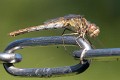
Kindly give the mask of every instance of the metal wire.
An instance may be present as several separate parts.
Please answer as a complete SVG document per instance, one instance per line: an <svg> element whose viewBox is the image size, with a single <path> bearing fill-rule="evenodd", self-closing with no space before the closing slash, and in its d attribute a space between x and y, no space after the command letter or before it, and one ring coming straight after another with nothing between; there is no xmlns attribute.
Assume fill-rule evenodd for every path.
<svg viewBox="0 0 120 80"><path fill-rule="evenodd" d="M87 40L80 38L76 39L78 38L71 36L53 36L51 37L46 37L32 38L28 38L17 40L9 44L6 48L4 52L5 53L0 54L0 60L4 62L3 65L6 71L12 75L17 76L25 76L44 77L59 76L65 74L73 73L78 74L83 72L89 67L90 63L88 60L90 59L95 59L93 60L100 59L100 60L104 58L105 60L108 56L111 57L116 56L118 61L118 59L120 55L120 48L116 48L102 49L92 49L89 43L88 41L87 43ZM64 45L77 45L76 40L83 49L87 48L87 50L88 50L84 56L84 59L88 59L86 60L84 60L84 64L79 63L75 65L71 66L67 66L52 68L16 68L13 64L13 63L18 62L22 60L22 58L20 54L17 54L20 56L16 56L16 54L14 52L17 50L22 49L28 46L40 46L57 45L63 45L63 39L64 41ZM75 58L79 58L82 53L82 50L78 51L74 51L73 53L73 55ZM5 56L8 55L7 57Z"/></svg>
<svg viewBox="0 0 120 80"><path fill-rule="evenodd" d="M119 60L120 56L120 48L107 48L105 49L96 49L88 50L85 55L84 58L87 59L101 60L103 61L106 60L104 61L109 60L111 60L109 61L114 60L116 60L114 59ZM78 51L74 51L73 53L73 55L76 59L77 57L78 59L81 54L82 50Z"/></svg>
<svg viewBox="0 0 120 80"><path fill-rule="evenodd" d="M5 69L6 69L7 72L13 75L18 76L29 76L44 77L48 77L56 75L61 75L65 74L72 73L78 74L84 72L89 66L89 61L85 60L84 59L84 64L80 64L80 63L77 64L72 66L68 66L53 68L18 68L14 67L14 65L10 63L5 63L3 64ZM59 36L56 36L52 37L46 37L32 38L28 38L15 41L8 45L4 52L7 53L12 53L19 49L23 48L27 46L40 46L55 45L63 44L63 40L64 40L64 44L67 45L77 45L76 42L76 37L70 36L65 36L63 37ZM86 42L82 40L84 39L80 38L78 40L83 47L88 46Z"/></svg>

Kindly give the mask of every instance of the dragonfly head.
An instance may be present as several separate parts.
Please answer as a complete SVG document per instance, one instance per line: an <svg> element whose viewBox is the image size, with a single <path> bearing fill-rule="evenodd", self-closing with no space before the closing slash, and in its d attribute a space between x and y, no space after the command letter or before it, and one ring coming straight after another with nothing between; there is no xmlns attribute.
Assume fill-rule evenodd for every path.
<svg viewBox="0 0 120 80"><path fill-rule="evenodd" d="M88 27L88 33L90 37L95 37L99 35L100 31L99 27L98 27L94 24L89 24Z"/></svg>

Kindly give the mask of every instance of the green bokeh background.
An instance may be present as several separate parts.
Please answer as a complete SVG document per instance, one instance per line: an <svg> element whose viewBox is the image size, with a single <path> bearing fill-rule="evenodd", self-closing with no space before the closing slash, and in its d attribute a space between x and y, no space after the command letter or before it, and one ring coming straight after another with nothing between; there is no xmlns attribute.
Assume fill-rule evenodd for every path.
<svg viewBox="0 0 120 80"><path fill-rule="evenodd" d="M62 30L56 30L44 31L34 32L27 34L21 35L16 37L12 37L8 36L8 33L12 31L30 26L40 25L41 24L45 21L49 19L58 17L63 16L69 14L78 14L82 15L88 20L95 23L96 24L100 27L101 32L98 38L102 43L104 46L104 48L107 48L120 47L120 18L120 0L0 0L0 49L1 53L9 43L15 40L23 38L37 37L44 36L51 36L60 35L62 34ZM55 67L59 66L72 65L78 63L78 61L74 60L72 56L71 55L72 51L73 51L79 48L77 47L67 47L67 51L65 51L64 47L55 48L57 47L55 46L50 46L46 47L29 47L22 50L16 52L23 54L23 59L21 63L15 64L15 66L23 68L29 68L33 67L37 68L42 67ZM119 80L120 78L120 61L104 62L99 62L93 61L90 67L84 73L77 75L67 76L48 78L39 78L31 77L33 78L25 77L17 77L9 75L4 69L1 63L0 68L0 80L33 80L37 79L42 80L94 80ZM92 41L94 45L98 48L103 48L96 43L96 41L98 41L93 39Z"/></svg>

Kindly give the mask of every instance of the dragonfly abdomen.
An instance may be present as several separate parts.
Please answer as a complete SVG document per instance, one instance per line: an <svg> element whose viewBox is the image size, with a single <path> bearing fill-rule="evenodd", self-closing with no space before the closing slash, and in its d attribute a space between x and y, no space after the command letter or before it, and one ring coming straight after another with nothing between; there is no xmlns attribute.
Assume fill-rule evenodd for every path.
<svg viewBox="0 0 120 80"><path fill-rule="evenodd" d="M59 22L55 22L57 23L44 24L44 25L35 26L22 29L18 30L19 31L14 31L8 34L11 36L15 36L26 33L36 31L45 30L50 29L63 28L63 24Z"/></svg>

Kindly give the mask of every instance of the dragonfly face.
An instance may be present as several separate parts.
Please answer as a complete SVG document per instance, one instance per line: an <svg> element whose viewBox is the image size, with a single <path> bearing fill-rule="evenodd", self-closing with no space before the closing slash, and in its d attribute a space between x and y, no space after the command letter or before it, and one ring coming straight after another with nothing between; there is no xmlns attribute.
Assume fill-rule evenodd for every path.
<svg viewBox="0 0 120 80"><path fill-rule="evenodd" d="M90 37L94 37L98 36L100 32L99 27L98 27L94 24L89 24L88 27L88 33Z"/></svg>

